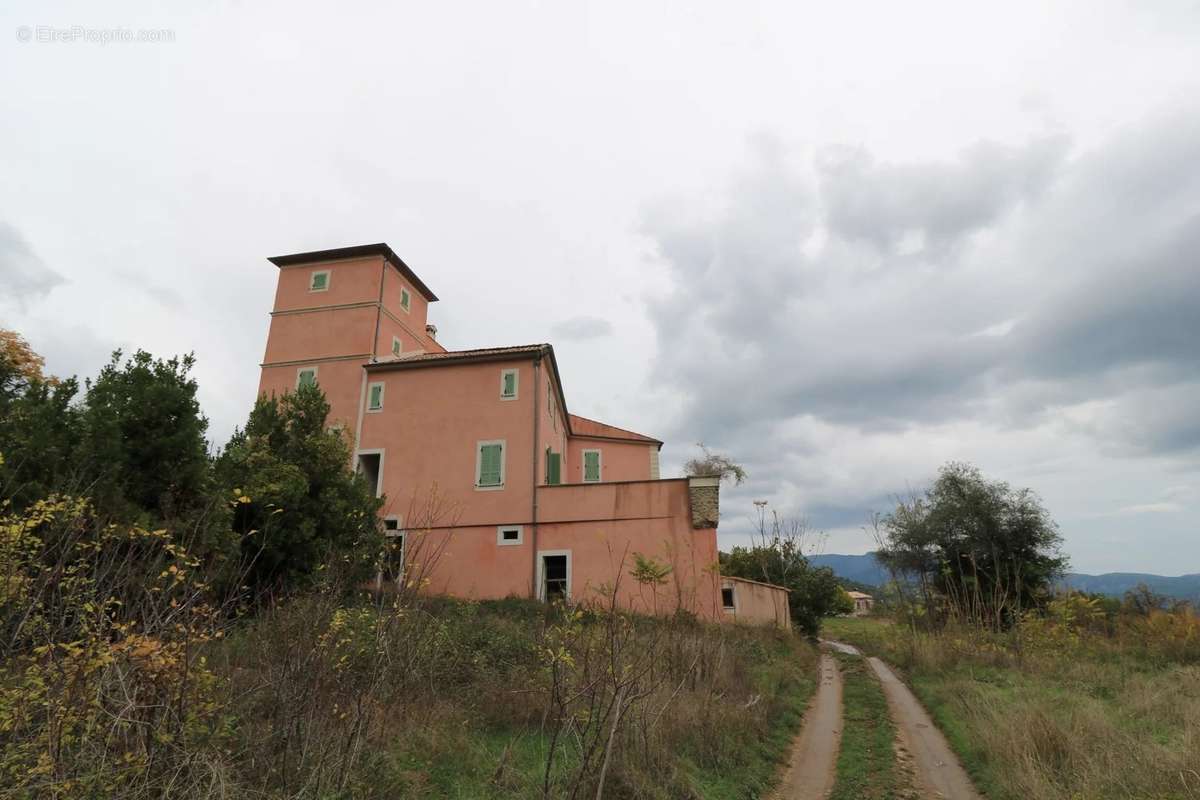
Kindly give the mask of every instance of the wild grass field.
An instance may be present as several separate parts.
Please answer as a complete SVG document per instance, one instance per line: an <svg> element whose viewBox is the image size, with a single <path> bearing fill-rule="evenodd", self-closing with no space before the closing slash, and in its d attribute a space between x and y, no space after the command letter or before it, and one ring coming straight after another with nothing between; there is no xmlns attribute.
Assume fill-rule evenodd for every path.
<svg viewBox="0 0 1200 800"><path fill-rule="evenodd" d="M93 523L87 502L58 498L0 520L0 797L359 798L621 798L730 800L762 796L772 783L815 684L815 650L792 632L702 623L688 616L650 619L601 605L588 611L519 600L468 602L429 597L415 591L378 595L331 581L264 607L220 610L209 607L195 561L165 532Z"/></svg>
<svg viewBox="0 0 1200 800"><path fill-rule="evenodd" d="M1064 800L1097 799L1194 800L1200 797L1200 622L1190 610L1164 611L1106 626L1087 614L1051 606L1051 613L1002 633L952 626L939 633L918 632L884 619L841 618L827 621L824 636L854 644L897 667L946 735L981 789L993 800Z"/></svg>

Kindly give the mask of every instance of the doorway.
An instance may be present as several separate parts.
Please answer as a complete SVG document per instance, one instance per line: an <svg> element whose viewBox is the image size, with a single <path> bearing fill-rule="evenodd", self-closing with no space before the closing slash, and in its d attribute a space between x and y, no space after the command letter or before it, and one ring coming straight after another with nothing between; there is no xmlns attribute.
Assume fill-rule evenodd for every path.
<svg viewBox="0 0 1200 800"><path fill-rule="evenodd" d="M543 551L539 553L538 566L538 597L545 602L569 602L571 593L571 574L570 551Z"/></svg>

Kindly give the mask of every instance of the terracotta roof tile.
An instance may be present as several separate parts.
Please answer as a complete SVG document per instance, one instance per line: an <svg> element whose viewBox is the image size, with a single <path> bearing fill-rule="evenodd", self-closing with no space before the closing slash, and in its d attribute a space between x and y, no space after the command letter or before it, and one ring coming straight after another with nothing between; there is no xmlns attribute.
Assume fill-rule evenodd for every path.
<svg viewBox="0 0 1200 800"><path fill-rule="evenodd" d="M571 433L577 436L606 438L653 443L661 445L662 441L649 436L613 426L573 414L569 414Z"/></svg>

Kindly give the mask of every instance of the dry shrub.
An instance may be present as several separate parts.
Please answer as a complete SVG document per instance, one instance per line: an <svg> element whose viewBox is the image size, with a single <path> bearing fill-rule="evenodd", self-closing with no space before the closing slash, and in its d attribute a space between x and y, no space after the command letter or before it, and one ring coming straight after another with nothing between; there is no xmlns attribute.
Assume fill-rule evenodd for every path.
<svg viewBox="0 0 1200 800"><path fill-rule="evenodd" d="M15 796L156 796L207 792L226 780L219 752L229 736L228 718L217 698L217 679L202 656L204 644L219 634L216 613L203 602L205 588L195 575L196 562L164 532L101 524L86 501L67 497L53 497L34 503L26 512L0 517L0 699L0 783Z"/></svg>

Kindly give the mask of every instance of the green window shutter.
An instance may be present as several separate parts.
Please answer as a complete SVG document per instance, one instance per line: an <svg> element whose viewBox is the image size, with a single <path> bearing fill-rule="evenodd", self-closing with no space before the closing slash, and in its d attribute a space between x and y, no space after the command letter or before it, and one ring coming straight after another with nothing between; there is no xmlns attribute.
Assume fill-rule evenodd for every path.
<svg viewBox="0 0 1200 800"><path fill-rule="evenodd" d="M497 486L501 484L502 446L498 444L481 445L480 453L479 486Z"/></svg>
<svg viewBox="0 0 1200 800"><path fill-rule="evenodd" d="M382 401L383 387L380 385L371 386L370 392L369 407L372 409L378 409L382 408Z"/></svg>
<svg viewBox="0 0 1200 800"><path fill-rule="evenodd" d="M600 481L600 453L594 451L584 452L584 482L596 482Z"/></svg>
<svg viewBox="0 0 1200 800"><path fill-rule="evenodd" d="M327 288L327 281L328 277L327 273L316 273L312 275L312 281L311 288L319 290Z"/></svg>
<svg viewBox="0 0 1200 800"><path fill-rule="evenodd" d="M300 387L311 386L315 385L316 381L315 371L309 370L302 370L299 375L299 379L298 384Z"/></svg>
<svg viewBox="0 0 1200 800"><path fill-rule="evenodd" d="M557 485L561 483L561 455L549 449L547 451L547 478L546 483L550 485Z"/></svg>
<svg viewBox="0 0 1200 800"><path fill-rule="evenodd" d="M410 309L410 295L407 289L401 288L401 306L406 310Z"/></svg>
<svg viewBox="0 0 1200 800"><path fill-rule="evenodd" d="M515 396L516 390L515 386L516 380L516 372L505 372L503 375L503 397L511 397Z"/></svg>
<svg viewBox="0 0 1200 800"><path fill-rule="evenodd" d="M400 340L394 337L392 344L392 351L393 355L400 355L402 350L402 346Z"/></svg>

